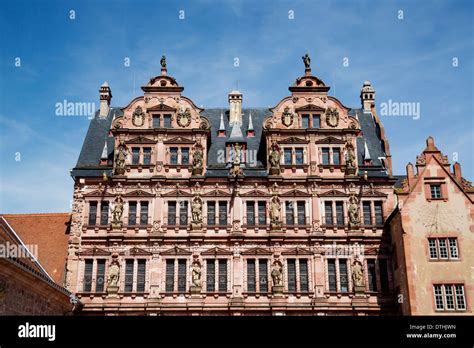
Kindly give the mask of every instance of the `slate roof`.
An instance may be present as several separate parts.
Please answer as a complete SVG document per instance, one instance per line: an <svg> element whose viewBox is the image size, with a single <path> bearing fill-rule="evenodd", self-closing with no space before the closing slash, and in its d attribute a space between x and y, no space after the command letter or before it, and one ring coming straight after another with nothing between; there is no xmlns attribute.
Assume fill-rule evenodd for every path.
<svg viewBox="0 0 474 348"><path fill-rule="evenodd" d="M267 177L266 162L266 148L263 143L262 132L264 119L272 114L267 108L243 108L242 124L240 128L242 139L230 139L232 127L229 123L228 108L212 108L204 110L201 114L209 120L211 125L211 144L208 152L206 177L228 177L230 171L223 160L225 154L226 142L237 140L246 143L250 162L244 170L245 177ZM100 118L97 111L91 122L76 166L70 174L74 177L91 177L101 176L104 171L110 176L112 172L114 142L113 137L108 136L113 118L124 115L120 108L112 107L106 117ZM359 167L359 175L363 175L366 170L369 177L389 177L380 158L386 156L380 134L380 129L373 116L370 112L365 112L360 108L350 110L349 114L357 118L360 122L362 133L357 139L357 156ZM107 140L108 166L99 165L104 146ZM226 133L226 137L219 137L218 133L222 112ZM252 116L254 137L247 137L247 132L250 112ZM372 162L370 166L364 166L364 156L366 156L367 149Z"/></svg>

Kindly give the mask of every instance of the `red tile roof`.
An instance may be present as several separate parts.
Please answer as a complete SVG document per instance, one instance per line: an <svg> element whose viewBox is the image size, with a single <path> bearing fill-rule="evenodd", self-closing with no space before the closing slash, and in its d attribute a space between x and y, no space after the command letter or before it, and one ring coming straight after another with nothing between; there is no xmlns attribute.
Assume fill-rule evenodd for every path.
<svg viewBox="0 0 474 348"><path fill-rule="evenodd" d="M33 214L1 214L7 221L19 236L25 244L30 245L36 244L38 253L37 258L41 264L48 273L58 284L63 285L63 281L68 244L69 234L69 225L71 214L67 213L35 213Z"/></svg>

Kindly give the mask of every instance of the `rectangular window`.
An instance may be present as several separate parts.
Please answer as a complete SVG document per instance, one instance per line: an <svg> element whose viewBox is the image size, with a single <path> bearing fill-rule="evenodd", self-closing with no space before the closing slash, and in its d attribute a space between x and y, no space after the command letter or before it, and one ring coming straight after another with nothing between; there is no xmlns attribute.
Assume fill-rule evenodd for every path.
<svg viewBox="0 0 474 348"><path fill-rule="evenodd" d="M173 292L174 290L174 284L175 260L166 260L166 278L165 283L166 281L165 287L165 291L168 292Z"/></svg>
<svg viewBox="0 0 474 348"><path fill-rule="evenodd" d="M125 282L124 291L127 292L132 292L133 290L133 285L134 265L134 260L126 260L125 275Z"/></svg>
<svg viewBox="0 0 474 348"><path fill-rule="evenodd" d="M288 282L288 291L291 292L296 292L296 260L294 259L291 259L287 260Z"/></svg>
<svg viewBox="0 0 474 348"><path fill-rule="evenodd" d="M443 259L448 259L448 252L447 243L446 239L438 239L439 249L440 258Z"/></svg>
<svg viewBox="0 0 474 348"><path fill-rule="evenodd" d="M181 202L180 203L180 225L187 225L188 223L188 203L187 201L183 201Z"/></svg>
<svg viewBox="0 0 474 348"><path fill-rule="evenodd" d="M453 287L452 285L444 285L446 302L446 309L450 310L454 310L455 308L454 296Z"/></svg>
<svg viewBox="0 0 474 348"><path fill-rule="evenodd" d="M309 290L308 268L308 263L306 259L300 259L299 262L300 282L300 291L303 292L308 292Z"/></svg>
<svg viewBox="0 0 474 348"><path fill-rule="evenodd" d="M170 150L170 164L173 165L177 165L178 163L178 148L176 147L171 147Z"/></svg>
<svg viewBox="0 0 474 348"><path fill-rule="evenodd" d="M86 259L84 263L84 269L83 288L83 292L91 292L92 290L92 283L93 263L93 259Z"/></svg>
<svg viewBox="0 0 474 348"><path fill-rule="evenodd" d="M260 287L259 291L262 292L268 292L268 271L267 260L264 260L260 259L259 262L259 287Z"/></svg>
<svg viewBox="0 0 474 348"><path fill-rule="evenodd" d="M450 258L458 258L459 256L457 244L457 239L455 238L450 238L448 239L449 243L450 253Z"/></svg>
<svg viewBox="0 0 474 348"><path fill-rule="evenodd" d="M322 148L322 164L325 165L329 165L330 163L330 153L329 148Z"/></svg>
<svg viewBox="0 0 474 348"><path fill-rule="evenodd" d="M464 286L462 285L455 285L456 295L456 301L457 309L460 310L466 310L466 304L464 292Z"/></svg>
<svg viewBox="0 0 474 348"><path fill-rule="evenodd" d="M429 248L430 258L432 259L436 259L438 258L438 254L437 247L436 239L429 239Z"/></svg>
<svg viewBox="0 0 474 348"><path fill-rule="evenodd" d="M261 225L265 225L266 223L266 202L262 201L259 201L258 204L258 224Z"/></svg>
<svg viewBox="0 0 474 348"><path fill-rule="evenodd" d="M389 291L389 285L388 268L388 264L386 259L379 259L379 269L380 277L381 289L384 293Z"/></svg>
<svg viewBox="0 0 474 348"><path fill-rule="evenodd" d="M305 202L301 201L298 201L297 204L297 213L298 225L305 225L306 223L305 206Z"/></svg>
<svg viewBox="0 0 474 348"><path fill-rule="evenodd" d="M368 226L371 225L372 225L371 212L371 203L369 202L363 202L363 213L364 225Z"/></svg>
<svg viewBox="0 0 474 348"><path fill-rule="evenodd" d="M383 215L382 202L380 201L375 201L374 204L375 222L376 225L383 225Z"/></svg>
<svg viewBox="0 0 474 348"><path fill-rule="evenodd" d="M101 225L106 225L108 224L109 212L109 204L107 201L103 201L101 205Z"/></svg>
<svg viewBox="0 0 474 348"><path fill-rule="evenodd" d="M369 291L377 291L376 271L375 266L375 260L372 259L368 259L367 261L368 279Z"/></svg>
<svg viewBox="0 0 474 348"><path fill-rule="evenodd" d="M148 202L141 202L140 205L140 225L147 225L148 223L148 209L149 205Z"/></svg>
<svg viewBox="0 0 474 348"><path fill-rule="evenodd" d="M247 225L252 226L256 225L255 224L255 207L254 202L249 202L249 200L246 204L247 210Z"/></svg>
<svg viewBox="0 0 474 348"><path fill-rule="evenodd" d="M248 260L247 261L247 291L250 292L256 292L256 276L255 272L256 272L255 264L255 260L254 259L250 259Z"/></svg>
<svg viewBox="0 0 474 348"><path fill-rule="evenodd" d="M227 292L227 260L218 260L218 265L219 277L218 282L219 292Z"/></svg>
<svg viewBox="0 0 474 348"><path fill-rule="evenodd" d="M168 225L176 225L176 203L175 201L172 201L168 202Z"/></svg>
<svg viewBox="0 0 474 348"><path fill-rule="evenodd" d="M207 266L206 273L206 280L207 292L214 292L215 290L215 260L207 260L206 262Z"/></svg>
<svg viewBox="0 0 474 348"><path fill-rule="evenodd" d="M291 165L292 163L292 152L291 148L285 148L284 151L284 164Z"/></svg>
<svg viewBox="0 0 474 348"><path fill-rule="evenodd" d="M215 225L216 217L216 207L215 202L208 202L207 205L207 224L211 226L211 225Z"/></svg>
<svg viewBox="0 0 474 348"><path fill-rule="evenodd" d="M316 115L313 115L312 122L313 120L312 128L320 128L320 116Z"/></svg>
<svg viewBox="0 0 474 348"><path fill-rule="evenodd" d="M179 259L178 262L178 292L186 292L186 270L187 272L186 265L186 260L184 259Z"/></svg>
<svg viewBox="0 0 474 348"><path fill-rule="evenodd" d="M96 225L97 215L97 201L92 201L90 202L89 203L89 212L88 223L90 226L94 226Z"/></svg>
<svg viewBox="0 0 474 348"><path fill-rule="evenodd" d="M307 128L305 129L309 128L309 115L305 114L306 115L302 115L302 128Z"/></svg>
<svg viewBox="0 0 474 348"><path fill-rule="evenodd" d="M169 114L165 115L164 116L164 128L171 128L171 115L167 115Z"/></svg>
<svg viewBox="0 0 474 348"><path fill-rule="evenodd" d="M336 213L336 224L340 226L343 226L344 224L344 211L343 202L337 202L335 203Z"/></svg>
<svg viewBox="0 0 474 348"><path fill-rule="evenodd" d="M347 259L339 259L339 272L340 284L340 288L341 292L347 292L349 291L348 284Z"/></svg>
<svg viewBox="0 0 474 348"><path fill-rule="evenodd" d="M137 215L137 202L129 202L129 208L128 225L131 226L136 225Z"/></svg>
<svg viewBox="0 0 474 348"><path fill-rule="evenodd" d="M160 115L153 115L153 128L160 128Z"/></svg>
<svg viewBox="0 0 474 348"><path fill-rule="evenodd" d="M185 147L181 149L181 164L183 165L185 165L189 164L189 148L187 147Z"/></svg>
<svg viewBox="0 0 474 348"><path fill-rule="evenodd" d="M327 260L328 274L328 279L329 291L332 292L336 292L337 290L336 265L335 260L336 259L329 259Z"/></svg>
<svg viewBox="0 0 474 348"><path fill-rule="evenodd" d="M142 259L138 260L137 261L137 287L136 291L139 292L143 292L145 291L146 271L146 260Z"/></svg>
<svg viewBox="0 0 474 348"><path fill-rule="evenodd" d="M301 165L304 164L304 153L303 148L295 148L295 162L297 165Z"/></svg>
<svg viewBox="0 0 474 348"><path fill-rule="evenodd" d="M440 285L434 285L434 292L436 309L439 310L444 310L444 303L442 290L442 286Z"/></svg>
<svg viewBox="0 0 474 348"><path fill-rule="evenodd" d="M97 261L97 266L96 283L96 287L95 291L98 292L103 292L104 290L105 276L105 259L100 259L98 260Z"/></svg>
<svg viewBox="0 0 474 348"><path fill-rule="evenodd" d="M219 225L223 226L227 225L227 202L219 202Z"/></svg>
<svg viewBox="0 0 474 348"><path fill-rule="evenodd" d="M293 225L295 224L294 217L293 202L286 201L288 202L285 202L286 223L288 225Z"/></svg>
<svg viewBox="0 0 474 348"><path fill-rule="evenodd" d="M332 202L325 202L325 224L328 225L333 225L333 215Z"/></svg>
<svg viewBox="0 0 474 348"><path fill-rule="evenodd" d="M431 187L430 188L431 198L434 199L438 199L442 198L441 192L441 188L439 184L433 184L429 186Z"/></svg>
<svg viewBox="0 0 474 348"><path fill-rule="evenodd" d="M151 149L150 147L147 147L143 148L143 164L146 165L150 165L151 163Z"/></svg>
<svg viewBox="0 0 474 348"><path fill-rule="evenodd" d="M336 165L340 165L340 149L338 148L333 148L333 164Z"/></svg>
<svg viewBox="0 0 474 348"><path fill-rule="evenodd" d="M136 148L132 148L132 165L137 165L139 164L140 150L141 149L134 147Z"/></svg>

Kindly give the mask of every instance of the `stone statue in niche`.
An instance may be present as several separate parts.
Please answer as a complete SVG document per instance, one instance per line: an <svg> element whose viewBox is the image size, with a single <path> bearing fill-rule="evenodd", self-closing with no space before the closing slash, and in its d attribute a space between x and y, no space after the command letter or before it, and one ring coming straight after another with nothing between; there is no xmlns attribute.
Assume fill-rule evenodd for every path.
<svg viewBox="0 0 474 348"><path fill-rule="evenodd" d="M202 147L199 143L194 149L193 156L193 162L192 175L202 175L203 171L203 152Z"/></svg>
<svg viewBox="0 0 474 348"><path fill-rule="evenodd" d="M114 201L114 208L112 212L112 218L113 216L112 223L112 228L114 229L118 229L122 228L123 225L122 218L124 207L124 202L120 194L118 195L117 195Z"/></svg>
<svg viewBox="0 0 474 348"><path fill-rule="evenodd" d="M281 155L281 151L279 146L276 141L273 141L271 146L269 159L270 165L269 175L280 175L281 173L280 165Z"/></svg>
<svg viewBox="0 0 474 348"><path fill-rule="evenodd" d="M282 284L282 275L283 271L281 263L279 261L275 261L273 264L271 273L273 284L273 286L281 286Z"/></svg>
<svg viewBox="0 0 474 348"><path fill-rule="evenodd" d="M349 215L349 228L352 229L358 228L360 224L360 211L357 197L355 195L351 195L349 199L349 205L348 209Z"/></svg>
<svg viewBox="0 0 474 348"><path fill-rule="evenodd" d="M193 286L197 287L201 287L201 268L199 262L195 261L194 263L193 261L192 274L192 282Z"/></svg>
<svg viewBox="0 0 474 348"><path fill-rule="evenodd" d="M339 120L339 113L337 109L329 107L329 108L326 109L326 123L331 127L337 127Z"/></svg>
<svg viewBox="0 0 474 348"><path fill-rule="evenodd" d="M108 273L107 284L107 293L110 294L117 294L119 286L118 285L120 274L120 269L119 265L117 261L113 261L109 267Z"/></svg>
<svg viewBox="0 0 474 348"><path fill-rule="evenodd" d="M356 171L356 158L354 148L349 142L346 146L346 154L345 158L346 168L346 173L349 175L354 175Z"/></svg>
<svg viewBox="0 0 474 348"><path fill-rule="evenodd" d="M197 230L202 228L202 210L203 204L202 200L199 195L198 195L193 198L193 199L191 203L191 211L192 215L191 228L193 230Z"/></svg>
<svg viewBox="0 0 474 348"><path fill-rule="evenodd" d="M269 209L271 229L274 230L280 230L282 226L281 215L281 204L280 200L277 195L274 195L271 200Z"/></svg>
<svg viewBox="0 0 474 348"><path fill-rule="evenodd" d="M115 159L115 167L114 174L119 175L123 175L125 172L125 166L127 155L127 150L125 145L123 141L121 141L116 150Z"/></svg>
<svg viewBox="0 0 474 348"><path fill-rule="evenodd" d="M142 109L141 106L137 106L132 115L132 122L134 126L139 127L143 126L145 118L145 114Z"/></svg>
<svg viewBox="0 0 474 348"><path fill-rule="evenodd" d="M311 60L309 54L306 53L303 57L302 55L303 64L304 62L305 68L306 70L310 69L310 64Z"/></svg>
<svg viewBox="0 0 474 348"><path fill-rule="evenodd" d="M363 293L365 290L365 285L364 274L362 266L362 264L357 260L356 259L352 265L352 279L355 293Z"/></svg>

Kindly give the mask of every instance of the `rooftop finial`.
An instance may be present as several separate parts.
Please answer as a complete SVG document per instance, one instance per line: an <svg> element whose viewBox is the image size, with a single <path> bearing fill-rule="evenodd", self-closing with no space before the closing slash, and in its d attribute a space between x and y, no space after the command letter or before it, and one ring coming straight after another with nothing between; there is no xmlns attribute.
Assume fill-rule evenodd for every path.
<svg viewBox="0 0 474 348"><path fill-rule="evenodd" d="M162 75L166 75L167 70L166 63L166 59L165 55L163 55L160 61L161 67L161 71Z"/></svg>
<svg viewBox="0 0 474 348"><path fill-rule="evenodd" d="M304 61L305 69L306 71L311 70L311 69L310 65L311 61L310 57L308 53L307 53L302 57L303 63Z"/></svg>

